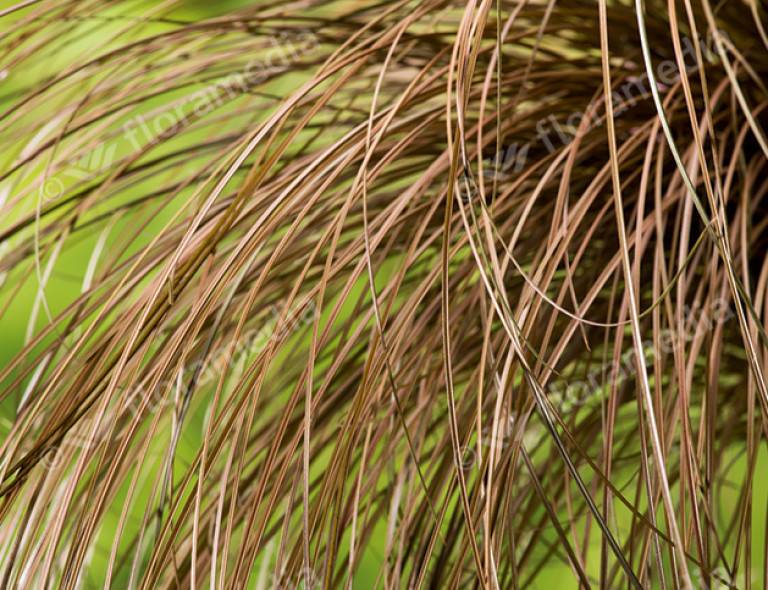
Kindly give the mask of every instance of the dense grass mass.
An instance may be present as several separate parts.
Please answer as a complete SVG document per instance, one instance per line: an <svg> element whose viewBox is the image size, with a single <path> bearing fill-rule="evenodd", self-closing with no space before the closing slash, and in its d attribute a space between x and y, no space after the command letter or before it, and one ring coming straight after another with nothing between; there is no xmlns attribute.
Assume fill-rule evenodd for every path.
<svg viewBox="0 0 768 590"><path fill-rule="evenodd" d="M759 0L557 0L231 1L28 0L0 5L0 588L271 588L522 588L768 588L768 333L768 10Z"/></svg>

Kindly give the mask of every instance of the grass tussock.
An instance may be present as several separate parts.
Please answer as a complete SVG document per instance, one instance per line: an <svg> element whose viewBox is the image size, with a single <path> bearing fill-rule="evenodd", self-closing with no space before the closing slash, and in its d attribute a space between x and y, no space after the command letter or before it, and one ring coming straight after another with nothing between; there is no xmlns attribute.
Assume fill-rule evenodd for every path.
<svg viewBox="0 0 768 590"><path fill-rule="evenodd" d="M4 588L748 588L768 585L766 447L768 432L768 138L768 16L761 2L526 0L224 3L216 15L184 2L34 0L0 6L0 328L4 341L0 380L0 586Z"/></svg>

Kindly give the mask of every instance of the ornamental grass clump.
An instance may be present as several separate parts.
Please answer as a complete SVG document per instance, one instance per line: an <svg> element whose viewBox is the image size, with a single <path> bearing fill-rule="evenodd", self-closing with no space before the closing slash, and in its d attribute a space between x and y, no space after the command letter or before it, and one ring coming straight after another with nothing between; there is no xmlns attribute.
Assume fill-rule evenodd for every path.
<svg viewBox="0 0 768 590"><path fill-rule="evenodd" d="M0 6L0 588L304 588L766 588L768 584L768 333L768 13L761 2L569 0L334 2L29 0Z"/></svg>

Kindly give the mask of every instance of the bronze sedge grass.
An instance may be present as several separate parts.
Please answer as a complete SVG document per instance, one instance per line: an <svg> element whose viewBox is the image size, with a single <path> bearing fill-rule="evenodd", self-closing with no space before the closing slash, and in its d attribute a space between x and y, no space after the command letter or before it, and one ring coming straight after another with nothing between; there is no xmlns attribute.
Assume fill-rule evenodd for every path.
<svg viewBox="0 0 768 590"><path fill-rule="evenodd" d="M526 588L556 583L573 588L767 587L765 456L768 344L767 51L765 5L752 2L471 1L242 3L224 15L184 17L184 2L30 1L0 7L0 327L8 353L0 371L2 442L0 457L0 578L2 587L61 588Z"/></svg>

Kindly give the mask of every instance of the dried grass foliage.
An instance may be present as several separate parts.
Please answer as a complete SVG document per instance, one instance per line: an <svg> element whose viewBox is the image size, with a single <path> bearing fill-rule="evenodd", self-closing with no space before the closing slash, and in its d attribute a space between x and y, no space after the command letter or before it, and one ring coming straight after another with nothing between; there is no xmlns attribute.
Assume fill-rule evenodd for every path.
<svg viewBox="0 0 768 590"><path fill-rule="evenodd" d="M0 573L3 587L285 587L303 577L319 587L349 587L364 568L379 587L526 588L558 570L577 587L766 587L766 494L758 453L768 435L768 300L767 51L765 6L756 2L517 2L262 3L219 17L189 22L172 16L176 2L160 2L134 19L131 2L42 1L0 11L0 68L9 72L0 115L3 154L0 190L0 322L8 320L33 282L28 342L0 372L0 399L14 416L2 439L0 470ZM42 292L67 251L87 251L77 290L64 305Z"/></svg>

